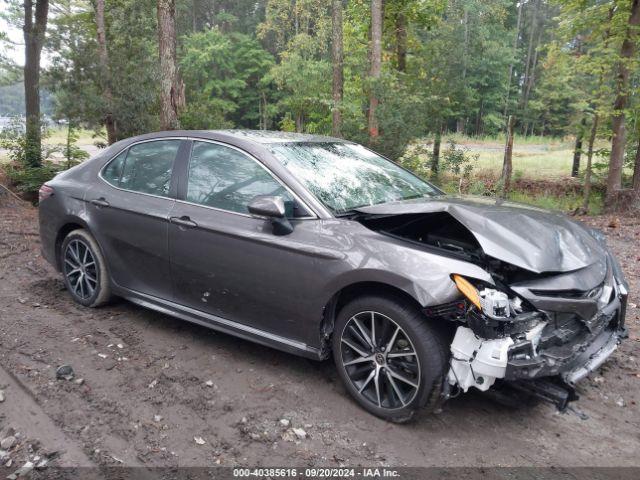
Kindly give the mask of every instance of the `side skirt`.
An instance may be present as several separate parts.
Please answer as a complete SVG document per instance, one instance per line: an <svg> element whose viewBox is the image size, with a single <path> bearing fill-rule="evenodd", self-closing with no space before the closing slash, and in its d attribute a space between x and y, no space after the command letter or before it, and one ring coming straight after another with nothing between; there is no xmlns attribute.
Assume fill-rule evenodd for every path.
<svg viewBox="0 0 640 480"><path fill-rule="evenodd" d="M123 288L118 286L116 294L140 306L218 331L289 353L316 360L322 360L321 351L304 343L293 340L213 315L160 298Z"/></svg>

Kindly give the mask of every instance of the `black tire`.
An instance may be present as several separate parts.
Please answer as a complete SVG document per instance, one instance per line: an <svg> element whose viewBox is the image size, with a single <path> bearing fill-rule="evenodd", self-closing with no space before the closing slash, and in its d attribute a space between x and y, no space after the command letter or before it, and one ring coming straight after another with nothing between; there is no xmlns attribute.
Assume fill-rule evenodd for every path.
<svg viewBox="0 0 640 480"><path fill-rule="evenodd" d="M433 411L439 404L447 368L449 355L449 344L447 335L432 325L422 312L414 305L399 297L370 295L356 298L344 306L337 315L332 341L333 356L339 375L348 391L361 406L371 413L386 420L397 423L407 422L420 410ZM367 333L371 339L371 322L375 322L373 330L380 329L373 336L377 342L364 341ZM399 330L395 339L386 324L394 331ZM370 361L362 354L371 355ZM365 320L370 317L368 326Z"/></svg>
<svg viewBox="0 0 640 480"><path fill-rule="evenodd" d="M109 302L112 297L109 277L105 260L96 241L86 230L79 229L71 232L65 237L60 250L60 262L64 283L72 298L78 303L87 307L98 307Z"/></svg>

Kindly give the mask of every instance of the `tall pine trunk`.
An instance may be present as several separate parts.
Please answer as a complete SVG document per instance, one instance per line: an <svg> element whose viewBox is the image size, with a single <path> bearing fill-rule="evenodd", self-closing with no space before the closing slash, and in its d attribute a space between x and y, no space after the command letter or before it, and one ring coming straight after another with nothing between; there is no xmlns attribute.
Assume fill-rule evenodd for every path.
<svg viewBox="0 0 640 480"><path fill-rule="evenodd" d="M438 177L439 171L439 166L441 145L442 131L442 127L439 125L436 131L433 148L432 156L431 171L434 178Z"/></svg>
<svg viewBox="0 0 640 480"><path fill-rule="evenodd" d="M507 116L509 109L509 104L513 74L515 58L517 54L518 47L522 20L522 13L524 2L520 1L518 5L517 13L516 32L514 40L512 49L512 53L513 57L509 65L509 69L508 74L506 92L505 98L504 115L506 121Z"/></svg>
<svg viewBox="0 0 640 480"><path fill-rule="evenodd" d="M582 151L584 132L585 127L586 123L586 118L583 117L578 128L578 131L576 135L576 139L574 149L573 160L571 174L572 177L577 177L579 173L580 163Z"/></svg>
<svg viewBox="0 0 640 480"><path fill-rule="evenodd" d="M160 129L165 130L173 130L179 128L178 114L184 103L184 86L179 77L177 68L176 51L175 0L158 0L157 7L159 57L160 61Z"/></svg>
<svg viewBox="0 0 640 480"><path fill-rule="evenodd" d="M625 116L624 111L627 107L629 98L629 80L630 74L628 64L635 54L635 42L636 30L640 23L640 0L632 0L627 31L621 47L616 84L616 98L613 106L614 112L612 120L612 144L606 190L605 207L606 211L612 211L618 208L618 198L622 185L622 174L626 139Z"/></svg>
<svg viewBox="0 0 640 480"><path fill-rule="evenodd" d="M583 195L582 214L588 214L591 190L592 161L594 150L594 145L597 133L599 121L599 116L597 112L594 116L592 127L588 142L587 161L585 172Z"/></svg>
<svg viewBox="0 0 640 480"><path fill-rule="evenodd" d="M342 116L341 109L343 97L343 30L342 7L342 0L332 0L332 61L333 67L332 90L333 101L332 118L332 134L337 137L341 137Z"/></svg>
<svg viewBox="0 0 640 480"><path fill-rule="evenodd" d="M395 17L396 54L397 71L406 72L407 42L407 20L404 11L400 10Z"/></svg>
<svg viewBox="0 0 640 480"><path fill-rule="evenodd" d="M636 201L640 200L640 138L639 138L635 156L634 166L633 183L632 183Z"/></svg>
<svg viewBox="0 0 640 480"><path fill-rule="evenodd" d="M376 94L377 82L381 74L382 54L382 0L371 0L371 48L370 71L370 80L372 84L370 88L368 120L368 131L371 144L375 144L379 136L379 126L376 111L379 104L379 100Z"/></svg>
<svg viewBox="0 0 640 480"><path fill-rule="evenodd" d="M463 14L464 34L463 41L462 64L462 79L463 87L466 93L467 81L466 79L467 75L468 47L469 47L469 14L466 6L463 6L464 10ZM465 130L466 118L461 115L456 122L456 132L460 134L464 134Z"/></svg>
<svg viewBox="0 0 640 480"><path fill-rule="evenodd" d="M512 162L513 144L514 136L513 132L516 118L510 115L507 124L507 134L501 179L502 181L502 191L501 196L504 200L507 198L511 188L511 180L513 167Z"/></svg>
<svg viewBox="0 0 640 480"><path fill-rule="evenodd" d="M111 85L111 77L106 37L105 18L105 0L95 0L94 5L98 47L98 58L101 71L102 91L102 95L105 105L104 122L107 133L107 139L109 146L118 140L118 137L115 120L113 114L113 97Z"/></svg>
<svg viewBox="0 0 640 480"><path fill-rule="evenodd" d="M41 53L46 31L49 4L49 0L36 0L35 9L35 19L33 0L24 0L24 25L23 30L25 45L24 83L25 97L26 127L26 161L28 165L36 167L42 164L40 104L40 65Z"/></svg>

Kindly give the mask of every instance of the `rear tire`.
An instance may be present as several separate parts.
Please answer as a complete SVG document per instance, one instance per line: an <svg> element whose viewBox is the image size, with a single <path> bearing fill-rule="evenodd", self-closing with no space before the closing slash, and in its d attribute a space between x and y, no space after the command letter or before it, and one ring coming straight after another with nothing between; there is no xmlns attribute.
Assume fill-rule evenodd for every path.
<svg viewBox="0 0 640 480"><path fill-rule="evenodd" d="M419 309L400 297L367 295L354 299L344 306L337 315L332 341L333 356L339 374L347 390L361 406L371 413L386 420L398 423L408 422L421 408L432 412L439 403L447 367L449 351L446 335L432 325Z"/></svg>
<svg viewBox="0 0 640 480"><path fill-rule="evenodd" d="M89 307L97 307L107 303L112 299L109 277L105 261L96 240L85 230L79 229L71 232L65 237L60 250L60 263L65 285L71 296L77 303Z"/></svg>

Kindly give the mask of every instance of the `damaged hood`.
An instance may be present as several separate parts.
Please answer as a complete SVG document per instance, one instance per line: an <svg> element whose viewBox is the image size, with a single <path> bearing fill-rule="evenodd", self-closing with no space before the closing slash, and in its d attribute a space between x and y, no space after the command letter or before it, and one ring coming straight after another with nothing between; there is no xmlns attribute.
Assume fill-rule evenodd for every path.
<svg viewBox="0 0 640 480"><path fill-rule="evenodd" d="M536 273L549 272L566 272L578 270L597 263L606 262L606 250L591 234L585 227L561 214L519 204L486 198L448 197L437 197L432 199L427 198L362 207L355 210L362 213L374 215L396 215L444 212L448 213L469 230L477 240L486 255Z"/></svg>

